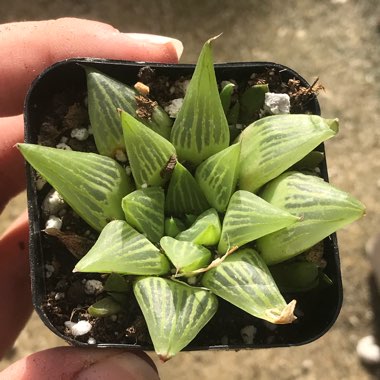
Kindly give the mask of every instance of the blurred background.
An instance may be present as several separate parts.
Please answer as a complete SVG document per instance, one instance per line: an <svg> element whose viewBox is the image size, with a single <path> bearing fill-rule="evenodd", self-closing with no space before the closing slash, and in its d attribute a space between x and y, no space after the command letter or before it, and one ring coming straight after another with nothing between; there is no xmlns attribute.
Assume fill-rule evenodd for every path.
<svg viewBox="0 0 380 380"><path fill-rule="evenodd" d="M93 19L109 23L124 32L136 32L160 34L175 37L183 41L185 48L181 62L194 64L204 40L223 32L223 36L215 43L215 58L217 62L236 61L273 61L292 67L311 83L318 76L326 91L319 95L323 117L339 117L341 126L339 135L326 143L330 182L359 198L367 207L367 217L338 232L345 297L343 308L337 322L328 333L317 341L301 347L235 352L206 352L182 353L167 363L158 365L162 379L254 379L364 379L380 378L376 370L363 367L356 354L356 344L360 338L373 332L376 322L369 284L370 266L366 258L364 247L369 238L380 231L380 49L380 0L302 0L244 0L234 1L212 0L136 0L34 0L28 3L23 0L0 1L0 23L29 20L39 20L69 16ZM20 357L35 351L64 344L42 325L34 315L13 348L0 364L0 370ZM22 194L10 203L0 218L0 233L25 208L26 197Z"/></svg>

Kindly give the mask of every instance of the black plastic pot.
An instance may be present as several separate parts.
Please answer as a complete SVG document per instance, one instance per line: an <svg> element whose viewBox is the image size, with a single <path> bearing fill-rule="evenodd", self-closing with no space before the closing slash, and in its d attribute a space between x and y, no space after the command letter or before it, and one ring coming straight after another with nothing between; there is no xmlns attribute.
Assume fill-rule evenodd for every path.
<svg viewBox="0 0 380 380"><path fill-rule="evenodd" d="M324 240L324 258L327 262L326 273L333 282L331 286L296 296L302 314L294 324L277 326L274 331L266 324L252 317L231 305L221 301L219 310L215 317L225 325L227 330L237 328L230 322L237 320L246 325L252 324L259 328L253 345L231 342L227 345L223 345L213 339L207 341L212 328L207 325L196 339L185 350L229 349L284 347L309 343L326 333L334 323L339 313L343 297L337 241L335 234ZM125 83L132 84L136 82L139 69L148 64L121 61L113 61L94 59L73 59L55 64L39 76L33 84L27 97L25 108L25 140L29 143L37 143L37 138L41 124L44 120L55 95L66 93L73 99L86 91L86 81L84 71L80 64L90 65L107 74ZM48 244L55 237L49 237L41 231L44 227L42 223L41 210L41 197L36 188L34 170L27 164L28 190L28 203L30 223L30 258L33 304L42 321L57 335L74 345L89 346L86 342L76 340L72 337L64 335L62 328L57 328L53 317L46 312L47 292L45 268ZM240 63L220 64L215 67L218 80L228 80L233 79L239 82L248 80L252 73L262 73L273 68L285 83L292 78L300 80L302 86L309 87L308 83L298 74L289 68L277 64L265 62L255 62L253 63ZM194 65L149 64L158 74L174 78L190 75L194 69ZM121 344L111 342L95 344L100 347L118 347L151 350L153 346L144 346L137 344ZM318 101L314 98L308 104L308 113L320 114ZM328 180L326 161L319 166L324 179ZM322 144L319 149L324 149Z"/></svg>

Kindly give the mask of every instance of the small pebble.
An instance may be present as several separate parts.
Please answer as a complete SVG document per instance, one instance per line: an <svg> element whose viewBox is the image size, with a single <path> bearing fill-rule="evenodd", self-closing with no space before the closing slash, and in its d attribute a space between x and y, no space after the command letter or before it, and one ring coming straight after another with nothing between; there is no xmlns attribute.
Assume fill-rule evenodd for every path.
<svg viewBox="0 0 380 380"><path fill-rule="evenodd" d="M88 129L86 128L73 128L71 132L71 137L76 139L79 141L84 141L88 138L89 134Z"/></svg>
<svg viewBox="0 0 380 380"><path fill-rule="evenodd" d="M58 149L67 150L71 151L73 149L70 146L65 143L60 143L56 145L57 150Z"/></svg>
<svg viewBox="0 0 380 380"><path fill-rule="evenodd" d="M240 333L244 343L247 344L253 344L254 338L257 330L253 325L250 325L246 326L240 330Z"/></svg>
<svg viewBox="0 0 380 380"><path fill-rule="evenodd" d="M50 278L54 272L55 270L54 266L49 264L45 264L45 271L46 269L45 276L46 278Z"/></svg>
<svg viewBox="0 0 380 380"><path fill-rule="evenodd" d="M360 339L357 345L356 350L359 357L364 363L371 365L376 365L380 364L380 347L375 340L374 336L370 335Z"/></svg>
<svg viewBox="0 0 380 380"><path fill-rule="evenodd" d="M285 94L274 93L267 92L265 95L264 111L274 115L283 114L289 114L290 112L290 99L289 95Z"/></svg>
<svg viewBox="0 0 380 380"><path fill-rule="evenodd" d="M54 297L55 300L57 301L65 298L65 293L61 292L57 292Z"/></svg>
<svg viewBox="0 0 380 380"><path fill-rule="evenodd" d="M36 186L37 190L40 190L44 187L47 182L45 179L44 179L39 175L37 175L36 180Z"/></svg>
<svg viewBox="0 0 380 380"><path fill-rule="evenodd" d="M70 321L66 321L64 324L70 331L73 336L81 336L87 334L92 328L92 326L90 322L83 320L82 320L77 323L74 323Z"/></svg>
<svg viewBox="0 0 380 380"><path fill-rule="evenodd" d="M96 342L95 338L91 337L89 337L87 343L90 344L96 344Z"/></svg>
<svg viewBox="0 0 380 380"><path fill-rule="evenodd" d="M89 295L96 295L100 294L103 290L103 284L101 281L92 279L86 281L84 289L85 293Z"/></svg>
<svg viewBox="0 0 380 380"><path fill-rule="evenodd" d="M172 118L176 118L182 106L184 98L177 98L177 99L170 100L172 101L165 107L165 110L169 115Z"/></svg>
<svg viewBox="0 0 380 380"><path fill-rule="evenodd" d="M59 217L52 215L51 214L45 224L45 229L54 229L61 230L62 225L62 221Z"/></svg>
<svg viewBox="0 0 380 380"><path fill-rule="evenodd" d="M65 202L58 192L52 189L47 195L44 199L42 203L42 209L46 216L47 215L57 215L58 212L66 206Z"/></svg>

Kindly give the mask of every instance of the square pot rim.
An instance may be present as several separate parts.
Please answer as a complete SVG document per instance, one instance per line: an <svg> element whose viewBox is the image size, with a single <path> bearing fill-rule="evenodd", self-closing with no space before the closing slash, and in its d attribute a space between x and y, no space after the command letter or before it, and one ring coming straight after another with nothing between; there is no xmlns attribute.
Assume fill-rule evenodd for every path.
<svg viewBox="0 0 380 380"><path fill-rule="evenodd" d="M30 264L32 291L32 299L34 308L45 325L58 336L72 345L84 347L115 348L123 348L144 350L148 351L153 349L151 345L104 343L91 344L78 341L60 332L53 324L44 311L36 290L46 279L42 278L38 282L37 273L37 266L44 263L37 260L33 254L37 248L42 249L41 238L42 230L35 225L39 223L39 213L36 200L32 199L37 193L32 174L34 169L26 162L27 174L27 187L29 220L38 219L30 224L29 228L30 236ZM29 143L33 142L32 133L30 125L36 106L33 102L35 97L38 97L39 85L49 76L67 65L73 65L78 66L83 64L108 67L110 69L117 67L131 68L135 69L147 66L160 70L184 70L190 73L194 70L196 64L176 64L149 62L90 58L70 58L58 62L50 66L38 75L32 83L25 99L24 110L25 142ZM333 256L331 260L336 267L336 275L335 279L336 284L337 300L334 311L328 323L316 334L298 342L267 344L256 344L249 345L243 344L198 346L189 344L183 351L211 350L233 350L297 346L308 344L318 339L330 330L338 317L343 301L343 290L340 266L339 252L336 234L334 233L323 240L333 252ZM305 86L309 86L308 82L294 70L286 66L277 63L265 61L254 61L250 62L232 62L218 63L214 64L216 73L224 69L236 70L262 68L273 68L286 75L296 77ZM324 179L328 181L326 156L322 164L321 173ZM315 96L314 101L314 114L320 115L320 109L318 101ZM324 152L324 145L321 143L320 149Z"/></svg>

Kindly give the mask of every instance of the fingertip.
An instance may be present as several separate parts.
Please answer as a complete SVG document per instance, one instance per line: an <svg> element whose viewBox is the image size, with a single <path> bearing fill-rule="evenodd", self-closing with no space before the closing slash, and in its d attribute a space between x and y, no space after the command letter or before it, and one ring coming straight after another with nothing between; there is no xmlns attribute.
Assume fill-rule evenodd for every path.
<svg viewBox="0 0 380 380"><path fill-rule="evenodd" d="M59 347L35 353L18 361L9 367L0 374L0 380L4 379L11 380L35 380L43 379L56 380L64 378L68 380L73 379L79 380L90 379L94 380L98 379L127 380L155 380L159 379L157 371L151 364L147 362L145 353L142 355L131 352L113 349L90 349L67 347Z"/></svg>

